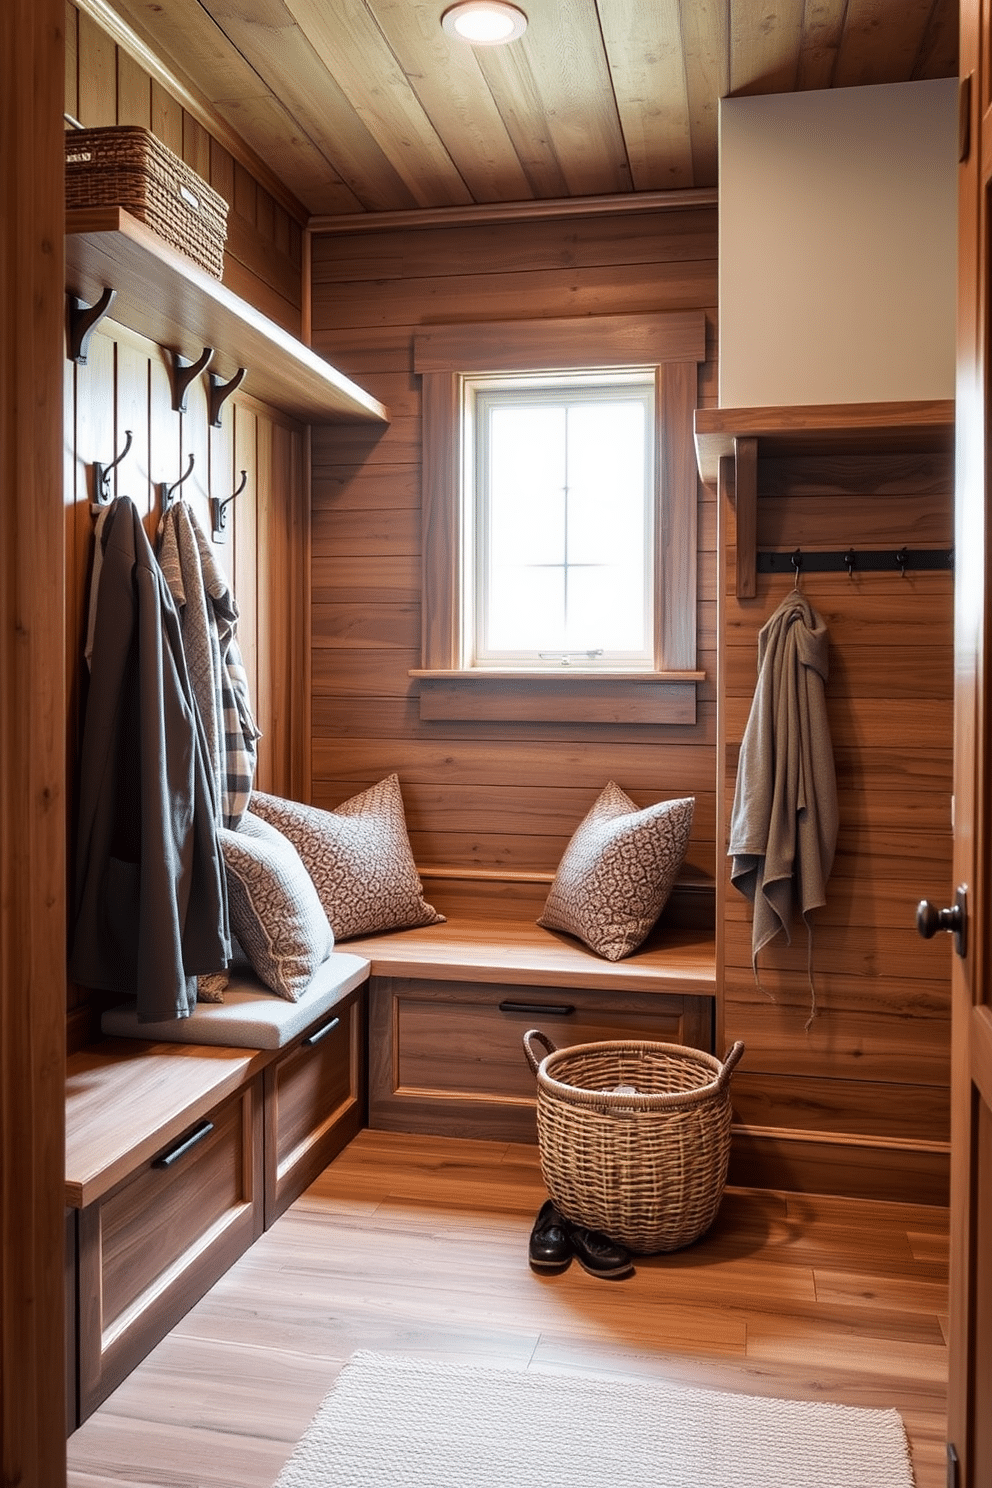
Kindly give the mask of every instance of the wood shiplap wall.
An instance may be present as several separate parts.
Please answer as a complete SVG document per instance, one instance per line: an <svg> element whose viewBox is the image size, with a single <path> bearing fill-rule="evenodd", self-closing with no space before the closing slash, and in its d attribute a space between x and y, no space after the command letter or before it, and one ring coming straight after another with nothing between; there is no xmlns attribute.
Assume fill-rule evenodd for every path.
<svg viewBox="0 0 992 1488"><path fill-rule="evenodd" d="M153 545L161 514L160 482L178 482L193 454L195 468L180 490L208 535L211 531L210 496L229 497L247 472L246 488L228 508L228 540L214 549L231 580L240 611L239 640L260 728L258 779L260 787L292 795L305 795L309 778L306 663L309 507L306 430L239 392L225 405L221 429L209 427L205 380L197 379L188 391L186 414L173 412L169 361L162 348L107 320L92 337L85 367L65 361L66 666L68 700L67 766L70 804L75 800L75 782L85 705L86 679L83 651L93 550L92 461L108 463L123 446L125 429L133 433L132 449L112 474L111 494L129 496L142 513ZM75 1046L92 1032L87 1012L91 999L83 989L69 987L70 1041Z"/></svg>
<svg viewBox="0 0 992 1488"><path fill-rule="evenodd" d="M691 793L697 804L687 872L712 881L715 819L715 499L700 485L699 666L706 671L694 727L422 722L411 668L421 665L421 388L412 368L414 334L431 323L628 313L702 307L707 313L710 353L699 373L699 403L715 403L716 213L702 210L314 236L312 310L314 347L389 406L392 424L384 431L327 429L314 434L313 484L313 800L328 808L394 770L400 777L415 857L420 865L531 873L553 872L572 831L608 779L614 779L640 804Z"/></svg>
<svg viewBox="0 0 992 1488"><path fill-rule="evenodd" d="M286 795L306 796L309 782L309 433L303 426L247 395L252 379L224 405L220 429L209 426L206 379L197 377L188 390L186 413L172 409L171 359L166 350L107 318L92 336L86 365L64 361L64 457L67 734L67 790L71 866L77 769L85 706L86 676L83 652L93 548L93 461L108 464L124 446L126 429L134 435L131 450L112 475L111 494L134 499L153 544L161 513L161 482L176 483L194 455L194 469L181 491L205 531L211 532L210 497L230 497L246 471L246 488L227 509L228 541L215 549L233 585L240 612L239 637L260 728L258 785ZM231 200L229 249L225 262L225 284L270 317L299 334L301 294L301 229L260 185L82 12L67 4L66 111L90 126L117 122L147 124ZM67 1007L70 1050L94 1035L97 996L70 984Z"/></svg>
<svg viewBox="0 0 992 1488"><path fill-rule="evenodd" d="M826 620L830 636L829 717L838 777L841 834L825 908L815 914L812 959L818 1013L807 1030L811 1004L805 927L798 921L789 949L780 937L759 955L760 988L751 968L751 907L729 883L729 861L722 870L718 892L718 964L724 967L723 1037L745 1040L748 1052L734 1079L735 1133L732 1178L744 1182L946 1203L950 1032L950 936L925 944L915 932L915 905L924 896L941 905L953 902L951 875L953 574L931 573L804 574L802 591ZM952 473L948 456L758 459L758 547L784 550L952 546ZM791 579L759 574L755 599L735 597L736 534L733 502L721 496L723 586L721 842L727 840L739 750L757 677L757 632L791 588Z"/></svg>
<svg viewBox="0 0 992 1488"><path fill-rule="evenodd" d="M65 112L88 128L135 124L149 129L203 178L229 203L223 283L297 337L302 330L302 225L221 144L87 14L66 0L66 71Z"/></svg>

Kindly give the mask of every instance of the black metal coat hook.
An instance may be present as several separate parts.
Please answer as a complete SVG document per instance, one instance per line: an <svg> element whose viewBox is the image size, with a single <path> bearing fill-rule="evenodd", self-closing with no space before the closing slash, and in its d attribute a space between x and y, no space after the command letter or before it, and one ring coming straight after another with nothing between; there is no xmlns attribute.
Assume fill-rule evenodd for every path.
<svg viewBox="0 0 992 1488"><path fill-rule="evenodd" d="M191 451L186 470L179 480L171 484L164 482L160 483L161 500L163 512L167 511L174 501L174 494L179 488L191 475L194 467L195 455Z"/></svg>
<svg viewBox="0 0 992 1488"><path fill-rule="evenodd" d="M229 381L225 382L214 372L209 373L209 422L212 427L220 428L223 405L227 400L243 383L247 372L246 368L240 367Z"/></svg>
<svg viewBox="0 0 992 1488"><path fill-rule="evenodd" d="M187 412L186 397L187 391L192 382L206 369L213 355L213 348L205 347L197 360L192 362L177 352L172 352L173 378L173 410L182 413Z"/></svg>
<svg viewBox="0 0 992 1488"><path fill-rule="evenodd" d="M69 355L71 360L79 365L87 365L90 336L109 311L116 297L116 290L106 287L95 304L89 305L79 297L71 293L67 294L69 323Z"/></svg>
<svg viewBox="0 0 992 1488"><path fill-rule="evenodd" d="M132 431L126 429L124 447L111 463L107 464L97 461L93 461L94 481L94 498L91 504L95 508L106 506L111 502L110 485L111 473L115 468L127 455L133 443Z"/></svg>
<svg viewBox="0 0 992 1488"><path fill-rule="evenodd" d="M227 533L227 515L226 508L246 487L248 478L247 471L242 469L240 483L230 496L222 501L215 497L211 497L211 505L213 527L212 534L214 542L221 543L226 541Z"/></svg>
<svg viewBox="0 0 992 1488"><path fill-rule="evenodd" d="M803 557L801 549L797 547L793 552L790 559L794 572L794 587L798 589L803 566Z"/></svg>

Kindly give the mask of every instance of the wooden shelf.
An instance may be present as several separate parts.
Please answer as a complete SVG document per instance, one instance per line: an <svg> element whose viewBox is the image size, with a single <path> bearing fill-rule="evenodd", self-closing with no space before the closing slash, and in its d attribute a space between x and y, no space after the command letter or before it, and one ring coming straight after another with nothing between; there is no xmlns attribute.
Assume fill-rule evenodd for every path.
<svg viewBox="0 0 992 1488"><path fill-rule="evenodd" d="M721 463L728 460L736 513L736 597L755 598L756 591L758 459L810 456L926 454L953 452L955 407L953 399L928 401L696 410L694 423L697 463L702 481L715 487L720 480Z"/></svg>
<svg viewBox="0 0 992 1488"><path fill-rule="evenodd" d="M954 400L931 401L743 408L698 409L695 415L695 445L700 476L706 484L716 485L721 457L734 457L738 439L756 439L758 457L783 457L792 455L950 452L954 444Z"/></svg>
<svg viewBox="0 0 992 1488"><path fill-rule="evenodd" d="M247 367L245 392L305 422L356 421L389 422L386 408L329 363L257 311L120 207L73 209L66 214L66 289L92 305L107 286L118 292L109 317L194 362L206 346L215 349L211 369L228 378L241 366Z"/></svg>

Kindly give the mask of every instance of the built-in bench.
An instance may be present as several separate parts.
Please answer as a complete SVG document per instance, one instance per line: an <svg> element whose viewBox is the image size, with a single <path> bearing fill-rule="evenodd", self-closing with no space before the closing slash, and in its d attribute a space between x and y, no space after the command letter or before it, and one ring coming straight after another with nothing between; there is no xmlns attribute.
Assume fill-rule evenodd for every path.
<svg viewBox="0 0 992 1488"><path fill-rule="evenodd" d="M66 1159L68 1418L71 1426L82 1421L366 1123L365 987L369 962L351 952L334 952L297 1004L274 997L248 972L239 972L223 1004L200 1004L190 1019L139 1025L131 1003L103 1014L104 1041L71 1054L67 1062Z"/></svg>
<svg viewBox="0 0 992 1488"><path fill-rule="evenodd" d="M249 973L239 972L221 1004L200 1004L188 1020L140 1025L130 1004L103 1013L104 1042L71 1055L68 1062L66 1191L70 1360L70 1421L81 1421L366 1122L383 1129L535 1140L533 1079L522 1052L522 1034L537 1025L559 1045L608 1038L656 1039L711 1049L715 979L711 890L682 885L643 948L618 963L605 961L573 939L536 926L548 885L542 876L467 877L461 872L423 876L428 897L447 917L446 923L348 941L334 951L297 1004L274 997Z"/></svg>
<svg viewBox="0 0 992 1488"><path fill-rule="evenodd" d="M446 923L348 941L349 949L369 959L369 1125L383 1129L535 1141L534 1079L522 1052L522 1034L537 1025L558 1045L618 1038L661 1040L712 1050L716 982L712 885L680 884L646 945L621 962L607 962L573 938L536 925L552 875L442 873L435 870L422 874L427 897L447 918Z"/></svg>

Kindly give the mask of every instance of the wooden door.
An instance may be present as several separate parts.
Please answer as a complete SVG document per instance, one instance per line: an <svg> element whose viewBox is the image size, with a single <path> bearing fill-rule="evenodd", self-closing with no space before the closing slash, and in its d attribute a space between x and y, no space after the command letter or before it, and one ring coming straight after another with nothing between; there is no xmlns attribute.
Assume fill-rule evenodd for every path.
<svg viewBox="0 0 992 1488"><path fill-rule="evenodd" d="M948 1429L948 1488L986 1488L992 1481L992 1045L992 1007L989 892L992 881L992 832L988 817L992 783L987 716L989 701L988 654L990 579L988 563L990 376L989 278L992 247L992 153L989 52L991 0L961 0L962 136L961 140L956 484L955 755L955 884L966 890L965 940L953 955L951 1317Z"/></svg>
<svg viewBox="0 0 992 1488"><path fill-rule="evenodd" d="M65 1481L64 1398L59 1386L64 1359L65 846L65 735L63 590L62 393L64 342L63 169L64 7L60 0L3 0L0 4L0 546L0 1175L0 1483L28 1488L52 1488Z"/></svg>

